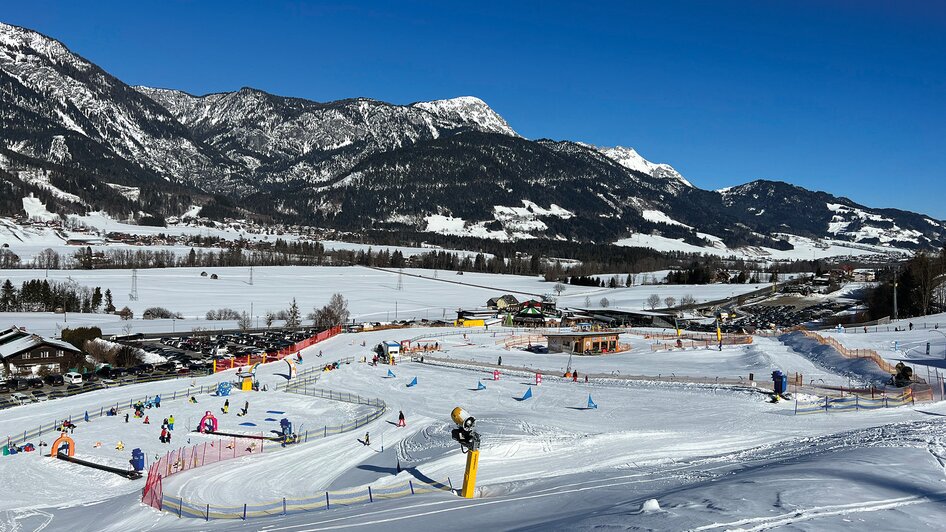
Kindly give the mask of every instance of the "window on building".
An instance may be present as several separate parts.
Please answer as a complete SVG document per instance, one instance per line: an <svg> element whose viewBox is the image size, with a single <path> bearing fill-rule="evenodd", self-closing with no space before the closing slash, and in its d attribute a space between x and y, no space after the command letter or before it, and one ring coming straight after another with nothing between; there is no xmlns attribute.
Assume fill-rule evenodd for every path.
<svg viewBox="0 0 946 532"><path fill-rule="evenodd" d="M30 353L26 352L28 353L24 353L21 355L21 359L26 360L31 358L31 353Z"/></svg>
<svg viewBox="0 0 946 532"><path fill-rule="evenodd" d="M41 351L39 354L40 358L47 358L50 356L50 352L48 351Z"/></svg>
<svg viewBox="0 0 946 532"><path fill-rule="evenodd" d="M62 350L57 350L57 355L58 357L62 357L64 355L64 351Z"/></svg>

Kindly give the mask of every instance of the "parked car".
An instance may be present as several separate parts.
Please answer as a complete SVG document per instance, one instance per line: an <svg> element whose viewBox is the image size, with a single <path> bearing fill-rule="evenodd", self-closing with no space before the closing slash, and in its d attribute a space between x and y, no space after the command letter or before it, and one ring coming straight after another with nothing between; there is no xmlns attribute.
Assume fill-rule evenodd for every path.
<svg viewBox="0 0 946 532"><path fill-rule="evenodd" d="M11 389L18 391L24 391L29 389L29 383L27 379L21 378L14 378L9 381L11 385Z"/></svg>
<svg viewBox="0 0 946 532"><path fill-rule="evenodd" d="M11 394L10 399L15 403L19 405L28 404L34 402L33 398L25 394L18 392L14 392L16 393Z"/></svg>
<svg viewBox="0 0 946 532"><path fill-rule="evenodd" d="M5 381L1 382L0 383L0 393L8 393L12 391L13 391L13 389L9 383Z"/></svg>
<svg viewBox="0 0 946 532"><path fill-rule="evenodd" d="M15 405L11 400L5 397L0 397L0 409L3 409L11 407Z"/></svg>
<svg viewBox="0 0 946 532"><path fill-rule="evenodd" d="M30 388L42 388L44 385L43 379L38 377L33 377L35 378L29 378L28 381Z"/></svg>
<svg viewBox="0 0 946 532"><path fill-rule="evenodd" d="M118 381L103 378L99 381L102 386L106 388L108 388L119 385Z"/></svg>
<svg viewBox="0 0 946 532"><path fill-rule="evenodd" d="M48 400L48 397L46 393L40 390L36 390L31 393L31 394L33 398L36 402L43 402Z"/></svg>
<svg viewBox="0 0 946 532"><path fill-rule="evenodd" d="M44 377L43 376L43 380L47 385L54 386L60 386L64 384L64 377L60 374L50 374Z"/></svg>
<svg viewBox="0 0 946 532"><path fill-rule="evenodd" d="M67 372L63 377L65 383L70 384L81 384L83 381L83 376L76 372Z"/></svg>
<svg viewBox="0 0 946 532"><path fill-rule="evenodd" d="M50 392L49 391L48 397L49 395L49 399L57 399L65 397L66 394L63 391L59 390L54 390Z"/></svg>

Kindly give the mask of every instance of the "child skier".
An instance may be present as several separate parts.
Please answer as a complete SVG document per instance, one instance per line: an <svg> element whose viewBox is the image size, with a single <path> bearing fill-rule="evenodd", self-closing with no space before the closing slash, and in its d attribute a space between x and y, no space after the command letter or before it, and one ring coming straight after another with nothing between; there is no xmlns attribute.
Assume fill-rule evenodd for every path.
<svg viewBox="0 0 946 532"><path fill-rule="evenodd" d="M227 414L229 409L229 399L226 399L223 408L221 409L223 414Z"/></svg>
<svg viewBox="0 0 946 532"><path fill-rule="evenodd" d="M169 416L168 421L168 429L171 431L175 430L174 429L174 422L175 422L173 414Z"/></svg>
<svg viewBox="0 0 946 532"><path fill-rule="evenodd" d="M365 446L369 446L370 444L370 434L367 432L366 432L364 440L364 444Z"/></svg>
<svg viewBox="0 0 946 532"><path fill-rule="evenodd" d="M403 411L399 411L398 421L397 426L400 427L406 427L405 415L404 415Z"/></svg>

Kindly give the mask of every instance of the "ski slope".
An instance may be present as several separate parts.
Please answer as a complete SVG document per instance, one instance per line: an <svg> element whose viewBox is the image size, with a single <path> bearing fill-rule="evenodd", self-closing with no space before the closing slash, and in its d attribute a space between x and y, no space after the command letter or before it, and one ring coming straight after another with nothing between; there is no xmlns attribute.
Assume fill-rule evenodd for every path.
<svg viewBox="0 0 946 532"><path fill-rule="evenodd" d="M752 390L603 380L586 383L547 378L528 401L516 401L530 386L532 378L508 374L493 382L489 370L444 367L408 362L379 368L360 362L379 341L448 333L443 328L382 331L341 335L303 351L307 364L349 356L357 361L321 375L319 387L384 399L389 408L385 416L361 429L168 477L164 492L207 504L230 505L316 495L322 490L391 485L410 479L451 477L455 485L463 474L464 458L450 436L449 410L461 405L474 415L483 440L477 498L467 501L444 493L247 522L252 529L287 530L455 528L465 530L524 528L577 530L616 526L667 529L759 529L783 526L823 529L843 528L855 522L897 530L942 520L944 429L935 421L946 412L946 405L930 404L863 412L794 416L792 402L772 404L766 395ZM46 530L229 530L240 524L232 521L193 521L139 505L141 483L32 454L0 458L0 490L17 495L0 498L0 518L24 528L47 522ZM699 353L692 351L650 353L641 349L615 357L576 357L572 364L585 373L596 367L648 373L664 368L694 374L725 371L744 371L747 363L760 372L810 360L772 339L757 339L751 348ZM44 420L145 393L163 393L192 384L211 384L227 377L221 375L108 389L71 398L0 411L0 425L6 431L25 430ZM296 423L312 426L363 414L347 405L272 391L234 394L230 416L247 396L251 405L249 421L265 427L265 410L282 411ZM78 424L75 435L81 455L119 465L112 441L122 437L127 451L140 445L151 455L162 449L154 429L119 417ZM502 351L505 364L546 357L550 365L562 364L562 357L518 352L490 345L492 334L467 336L458 328L444 341L444 355L489 360ZM180 429L189 427L203 408L219 408L222 400L206 396L196 405L164 400L160 411L175 413ZM285 363L279 362L259 367L261 383L285 382ZM647 499L656 499L661 510L640 510ZM395 427L398 410L406 413L407 428ZM371 446L359 444L365 430L371 434ZM599 408L584 409L590 394ZM220 415L227 428L238 419ZM96 439L111 445L90 449ZM28 477L31 489L19 489ZM418 386L405 386L415 376Z"/></svg>

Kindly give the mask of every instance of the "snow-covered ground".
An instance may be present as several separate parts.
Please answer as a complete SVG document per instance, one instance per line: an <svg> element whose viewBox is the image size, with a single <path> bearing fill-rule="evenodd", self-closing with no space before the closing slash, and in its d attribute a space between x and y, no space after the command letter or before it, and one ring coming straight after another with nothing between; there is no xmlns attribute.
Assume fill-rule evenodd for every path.
<svg viewBox="0 0 946 532"><path fill-rule="evenodd" d="M945 515L942 511L946 430L935 420L946 413L946 404L930 404L870 411L794 416L792 402L772 404L766 395L750 390L596 380L574 383L551 378L533 390L532 400L516 401L530 385L527 377L505 375L498 381L488 380L489 371L404 362L394 367L372 367L359 361L381 340L432 337L445 329L410 329L337 336L303 352L307 363L351 356L359 362L322 374L318 387L384 399L388 414L355 433L347 433L174 475L165 482L164 491L200 504L230 505L317 495L322 491L369 485L378 487L420 478L460 480L465 460L450 437L449 411L460 405L476 416L483 443L476 499L465 500L443 493L318 512L253 520L244 526L290 531L333 529L558 529L579 530L617 526L650 529L764 529L782 526L818 530L865 526L886 529L936 528ZM46 530L229 530L242 524L231 521L198 521L158 512L139 504L142 481L132 481L33 454L0 458L0 490L10 495L0 499L0 521L32 529L47 522ZM617 369L622 372L651 374L670 369L685 374L764 372L774 369L823 373L826 379L844 380L773 339L758 339L748 348L650 353L643 340L628 338L635 347L630 354L576 359L572 363L582 371ZM0 424L6 432L26 430L43 421L144 394L164 393L191 384L211 384L226 377L220 376L136 385L0 411ZM243 397L250 397L251 422L268 427L265 410L283 411L297 423L317 425L363 415L346 405L270 391L234 395L230 416ZM118 417L79 423L75 434L81 454L99 460L121 460L112 447L89 449L90 442L123 439L127 450L141 445L149 454L161 448L155 429ZM505 366L540 359L555 367L563 364L563 356L529 354L497 347L491 333L475 334L465 343L460 329L443 338L444 356L489 360L502 353ZM206 404L218 409L221 400L202 395L196 407L165 400L161 415L172 412L184 429ZM284 382L285 363L260 366L262 383ZM394 426L399 409L407 415L407 429ZM371 447L356 442L366 431L371 433ZM599 408L584 409L590 394ZM240 430L237 418L222 418ZM488 388L475 391L479 380ZM405 386L415 376L418 386ZM175 433L176 444L187 436Z"/></svg>
<svg viewBox="0 0 946 532"><path fill-rule="evenodd" d="M127 306L136 314L131 326L132 332L188 331L196 327L211 329L234 328L234 322L207 321L203 318L210 309L229 308L250 313L256 323L263 325L266 313L287 309L295 297L303 315L326 304L333 293L340 292L347 298L353 319L364 321L386 321L410 319L454 320L458 308L483 307L488 299L509 292L524 300L552 292L553 285L536 276L523 276L467 273L461 276L453 272L405 268L401 281L402 289L398 290L399 273L359 267L294 267L258 267L253 269L253 282L250 286L250 268L176 268L139 270L137 274L138 301L129 301L132 279L131 270L49 270L47 279L64 281L71 279L85 286L112 290L115 307ZM650 285L611 289L568 285L559 300L559 306L584 307L586 296L592 308L600 307L602 298L608 298L611 308L644 309L645 299L654 292L661 297L693 295L697 301L713 300L751 291L765 285L728 285ZM99 326L105 332L118 333L128 324L114 316L96 314L0 313L0 326L20 325L42 334L55 334L64 327ZM44 270L0 270L0 283L9 278L18 287L25 280L47 278ZM163 307L181 315L185 320L140 320L143 310L155 306ZM211 279L209 274L217 274L219 279Z"/></svg>

